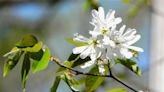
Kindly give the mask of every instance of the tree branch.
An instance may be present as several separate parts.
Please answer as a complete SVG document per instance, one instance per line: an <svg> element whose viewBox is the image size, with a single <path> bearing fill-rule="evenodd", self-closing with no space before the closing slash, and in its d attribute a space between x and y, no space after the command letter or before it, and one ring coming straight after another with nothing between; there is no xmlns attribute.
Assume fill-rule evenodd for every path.
<svg viewBox="0 0 164 92"><path fill-rule="evenodd" d="M55 57L51 57L50 60L54 62L60 66L61 67L68 69L73 72L76 74L74 75L80 75L78 74L83 75L93 76L102 77L106 77L114 79L114 80L123 85L131 90L135 92L140 92L136 90L125 83L123 82L119 79L113 75L111 70L109 66L108 69L109 67L109 73L111 74L107 75L95 74L82 72L74 69L66 66L60 63L60 60Z"/></svg>
<svg viewBox="0 0 164 92"><path fill-rule="evenodd" d="M123 85L128 88L135 92L140 92L138 91L132 87L123 82L115 76L113 75L111 69L109 69L110 74L110 78L111 78Z"/></svg>

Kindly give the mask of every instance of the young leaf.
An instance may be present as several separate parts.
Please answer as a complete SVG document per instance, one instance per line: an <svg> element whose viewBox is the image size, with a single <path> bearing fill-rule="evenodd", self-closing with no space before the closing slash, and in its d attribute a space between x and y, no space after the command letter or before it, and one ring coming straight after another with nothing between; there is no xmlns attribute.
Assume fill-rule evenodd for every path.
<svg viewBox="0 0 164 92"><path fill-rule="evenodd" d="M80 54L75 54L71 53L71 54L67 60L68 61L75 61L77 57L78 59L79 55Z"/></svg>
<svg viewBox="0 0 164 92"><path fill-rule="evenodd" d="M66 38L66 42L67 41L72 44L76 46L83 46L87 45L87 43L79 42L74 41L73 38Z"/></svg>
<svg viewBox="0 0 164 92"><path fill-rule="evenodd" d="M141 71L136 62L133 61L129 59L119 59L115 60L117 64L118 63L119 63L125 66L126 67L139 76L141 76Z"/></svg>
<svg viewBox="0 0 164 92"><path fill-rule="evenodd" d="M21 40L21 42L20 40L17 44L16 42L16 47L20 48L33 47L38 41L36 37L34 35L28 34L29 35L25 35Z"/></svg>
<svg viewBox="0 0 164 92"><path fill-rule="evenodd" d="M106 91L109 92L128 92L124 89L120 88L115 88L117 89L113 89Z"/></svg>
<svg viewBox="0 0 164 92"><path fill-rule="evenodd" d="M61 79L60 76L56 76L53 86L51 87L51 91L49 92L56 92L59 85Z"/></svg>
<svg viewBox="0 0 164 92"><path fill-rule="evenodd" d="M72 79L68 78L69 77L65 74L63 75L61 75L61 79L63 79L65 81L72 91L73 92L80 92L80 91L76 89L70 81Z"/></svg>
<svg viewBox="0 0 164 92"><path fill-rule="evenodd" d="M28 52L37 52L41 49L43 44L41 43L43 42L39 42L37 43L32 47L23 48L22 50Z"/></svg>
<svg viewBox="0 0 164 92"><path fill-rule="evenodd" d="M85 57L87 58L83 59L80 58L75 61L74 62L72 66L73 67L75 67L81 65L90 60L91 60L90 57Z"/></svg>
<svg viewBox="0 0 164 92"><path fill-rule="evenodd" d="M43 55L43 53L44 53L42 49L41 49L37 52L29 52L30 58L34 59L35 60L40 61Z"/></svg>
<svg viewBox="0 0 164 92"><path fill-rule="evenodd" d="M79 54L74 54L72 53L69 57L67 61L64 62L64 66L65 65L68 67L75 67L80 65L90 60L90 58L88 57L84 59L81 59L79 56ZM67 69L61 67L56 71L59 72L63 72L67 70Z"/></svg>
<svg viewBox="0 0 164 92"><path fill-rule="evenodd" d="M85 84L86 88L86 92L91 92L97 89L105 79L104 77L92 76L88 76L87 75ZM98 74L99 72L98 67L96 66L94 67L88 72Z"/></svg>
<svg viewBox="0 0 164 92"><path fill-rule="evenodd" d="M75 67L84 63L92 59L89 58L91 57L84 58L86 59L81 59L79 56L79 54L73 54L73 53L69 56L68 61L73 61L74 62L72 66L73 67Z"/></svg>
<svg viewBox="0 0 164 92"><path fill-rule="evenodd" d="M8 57L6 58L11 59L15 56L15 52L16 54L19 50L20 51L17 47L13 47L15 48L12 48L12 50L4 55L2 56L4 57Z"/></svg>
<svg viewBox="0 0 164 92"><path fill-rule="evenodd" d="M25 89L26 83L27 78L28 80L28 76L30 69L30 63L29 54L27 52L24 57L24 58L22 66L21 74L22 84L23 89Z"/></svg>
<svg viewBox="0 0 164 92"><path fill-rule="evenodd" d="M73 62L69 61L65 61L64 64L65 66L70 67L72 66ZM56 71L59 72L63 72L67 70L68 70L68 69L61 67Z"/></svg>
<svg viewBox="0 0 164 92"><path fill-rule="evenodd" d="M22 52L20 51L16 52L11 54L13 55L9 54L11 55L8 55L8 59L4 66L4 70L3 75L5 77L8 75L9 71L13 69L17 64L22 54Z"/></svg>
<svg viewBox="0 0 164 92"><path fill-rule="evenodd" d="M33 61L32 68L32 72L35 73L39 71L44 70L48 65L49 64L50 52L49 48L46 48L44 53L40 61L35 60L31 59Z"/></svg>

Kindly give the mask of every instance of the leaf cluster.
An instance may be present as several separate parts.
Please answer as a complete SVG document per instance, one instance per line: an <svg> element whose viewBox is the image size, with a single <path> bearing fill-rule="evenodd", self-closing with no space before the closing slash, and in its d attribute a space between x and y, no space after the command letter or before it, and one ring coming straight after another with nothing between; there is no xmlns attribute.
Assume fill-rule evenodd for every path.
<svg viewBox="0 0 164 92"><path fill-rule="evenodd" d="M25 88L26 82L26 81L28 78L30 69L32 69L32 72L35 73L39 71L43 70L48 66L50 55L50 51L48 47L43 48L43 43L40 41L34 36L30 34L29 35L25 35L19 42L18 41L11 51L5 54L5 55L3 56L7 58L6 62L4 66L3 75L5 78L9 73L10 71L14 69L14 68L18 63L19 61L22 62L21 75L22 87Z"/></svg>

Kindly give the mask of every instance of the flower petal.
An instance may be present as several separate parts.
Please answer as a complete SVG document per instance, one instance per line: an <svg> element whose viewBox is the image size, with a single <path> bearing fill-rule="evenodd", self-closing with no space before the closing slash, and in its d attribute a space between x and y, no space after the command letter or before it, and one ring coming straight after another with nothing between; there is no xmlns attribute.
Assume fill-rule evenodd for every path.
<svg viewBox="0 0 164 92"><path fill-rule="evenodd" d="M126 27L126 25L124 25L120 28L119 32L121 36L123 34Z"/></svg>
<svg viewBox="0 0 164 92"><path fill-rule="evenodd" d="M121 54L126 58L130 59L133 55L132 51L131 53L127 48L121 48L120 51Z"/></svg>
<svg viewBox="0 0 164 92"><path fill-rule="evenodd" d="M104 20L104 11L103 7L99 7L98 9L99 17L100 18L103 20Z"/></svg>
<svg viewBox="0 0 164 92"><path fill-rule="evenodd" d="M103 74L104 74L105 70L104 65L99 65L98 68L100 73Z"/></svg>
<svg viewBox="0 0 164 92"><path fill-rule="evenodd" d="M138 41L141 37L141 35L136 35L133 39L125 43L128 45L131 45Z"/></svg>
<svg viewBox="0 0 164 92"><path fill-rule="evenodd" d="M122 18L118 17L119 18L115 18L114 23L114 24L118 24L122 22Z"/></svg>
<svg viewBox="0 0 164 92"><path fill-rule="evenodd" d="M74 39L74 41L83 42L88 42L89 40L89 39L77 33L75 34L74 35L73 41Z"/></svg>
<svg viewBox="0 0 164 92"><path fill-rule="evenodd" d="M134 46L128 46L128 48L136 51L143 52L145 51L142 49L142 48Z"/></svg>
<svg viewBox="0 0 164 92"><path fill-rule="evenodd" d="M83 52L84 50L88 48L88 46L81 46L79 47L75 47L73 50L73 54L79 54Z"/></svg>
<svg viewBox="0 0 164 92"><path fill-rule="evenodd" d="M89 35L90 34L94 37L96 37L102 33L99 31L89 31Z"/></svg>
<svg viewBox="0 0 164 92"><path fill-rule="evenodd" d="M91 66L96 62L92 61L87 61L89 62L84 63L84 65L79 66L82 68L86 68Z"/></svg>
<svg viewBox="0 0 164 92"><path fill-rule="evenodd" d="M110 9L107 14L106 17L107 22L108 21L115 17L114 14L115 16L115 11Z"/></svg>
<svg viewBox="0 0 164 92"><path fill-rule="evenodd" d="M91 47L93 46L88 46L80 55L81 59L84 59L91 54L92 47L91 49Z"/></svg>

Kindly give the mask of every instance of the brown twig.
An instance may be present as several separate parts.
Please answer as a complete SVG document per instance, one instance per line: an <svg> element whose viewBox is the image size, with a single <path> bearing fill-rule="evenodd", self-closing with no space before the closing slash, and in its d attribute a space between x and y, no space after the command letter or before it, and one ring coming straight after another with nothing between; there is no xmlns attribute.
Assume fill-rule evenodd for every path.
<svg viewBox="0 0 164 92"><path fill-rule="evenodd" d="M111 70L109 67L109 73L111 74L107 75L95 74L82 72L74 69L66 66L60 63L60 60L55 57L51 57L50 60L54 62L60 66L61 67L68 69L73 72L77 75L80 75L78 74L83 75L93 76L102 77L106 77L114 79L114 80L123 85L135 92L139 92L130 86L123 82L115 76L113 75Z"/></svg>

